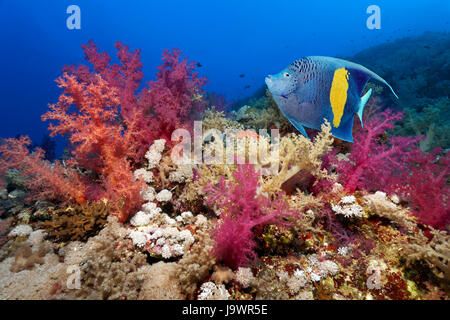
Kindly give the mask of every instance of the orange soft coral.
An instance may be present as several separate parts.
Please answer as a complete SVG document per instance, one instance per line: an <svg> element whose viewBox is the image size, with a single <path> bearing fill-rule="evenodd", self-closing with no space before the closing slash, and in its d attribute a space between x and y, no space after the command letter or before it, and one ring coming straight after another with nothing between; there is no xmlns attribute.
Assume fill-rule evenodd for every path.
<svg viewBox="0 0 450 320"><path fill-rule="evenodd" d="M6 171L13 168L18 169L20 173L26 180L25 186L29 189L30 193L27 199L46 199L82 203L86 200L85 192L86 188L82 178L73 168L73 162L67 162L63 165L57 161L51 163L44 159L44 151L39 147L31 154L28 148L32 141L27 137L20 137L18 140L13 138L5 139L0 147L0 175L4 175Z"/></svg>
<svg viewBox="0 0 450 320"><path fill-rule="evenodd" d="M104 197L110 201L115 208L115 212L121 221L125 221L133 211L141 205L140 192L143 186L142 182L135 181L127 155L129 150L124 142L123 133L126 129L122 125L118 119L119 111L119 100L116 89L112 86L99 75L94 76L89 83L80 81L73 75L64 74L56 83L64 90L56 104L50 105L50 110L42 116L42 120L53 120L57 123L51 123L49 127L52 136L59 134L69 134L69 140L74 147L73 154L76 161L83 167L91 170L99 177L98 181L101 186L102 193L94 198Z"/></svg>

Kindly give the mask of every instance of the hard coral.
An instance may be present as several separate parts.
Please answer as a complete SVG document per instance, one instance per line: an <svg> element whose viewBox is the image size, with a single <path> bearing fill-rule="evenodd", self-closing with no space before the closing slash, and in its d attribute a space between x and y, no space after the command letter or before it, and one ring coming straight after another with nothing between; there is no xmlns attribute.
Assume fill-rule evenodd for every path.
<svg viewBox="0 0 450 320"><path fill-rule="evenodd" d="M33 268L35 264L43 264L44 262L43 257L49 252L49 248L46 245L42 244L39 247L35 252L33 252L31 246L27 244L24 244L17 249L15 253L14 261L11 266L10 271L13 272L19 272L23 270L29 270Z"/></svg>
<svg viewBox="0 0 450 320"><path fill-rule="evenodd" d="M146 258L144 254L130 250L129 240L125 239L126 233L126 229L117 221L116 217L109 217L106 226L101 230L99 234L91 238L84 244L80 245L80 242L72 242L65 252L64 257L64 261L66 268L63 268L58 280L63 281L67 284L67 278L70 274L67 273L67 267L75 265L80 267L80 280L81 284L79 289L75 290L63 287L63 292L61 296L66 299L111 299L121 300L128 299L137 299L139 295L140 290L145 278L145 274Z"/></svg>

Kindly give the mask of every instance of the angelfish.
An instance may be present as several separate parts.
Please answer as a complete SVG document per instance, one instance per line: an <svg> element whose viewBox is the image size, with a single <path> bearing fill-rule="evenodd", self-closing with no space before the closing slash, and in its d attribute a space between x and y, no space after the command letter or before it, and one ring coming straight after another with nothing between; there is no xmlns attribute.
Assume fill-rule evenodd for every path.
<svg viewBox="0 0 450 320"><path fill-rule="evenodd" d="M333 136L342 140L353 142L352 131L355 113L359 116L363 127L363 110L372 93L372 88L361 96L368 81L372 78L388 86L397 99L398 98L391 86L381 77L363 66L352 62L332 57L310 56L295 61L279 73L275 75L270 75L266 77L265 81L272 96L283 114L299 132L308 137L304 127L320 130L321 126L325 119L329 121L332 128L331 132Z"/></svg>

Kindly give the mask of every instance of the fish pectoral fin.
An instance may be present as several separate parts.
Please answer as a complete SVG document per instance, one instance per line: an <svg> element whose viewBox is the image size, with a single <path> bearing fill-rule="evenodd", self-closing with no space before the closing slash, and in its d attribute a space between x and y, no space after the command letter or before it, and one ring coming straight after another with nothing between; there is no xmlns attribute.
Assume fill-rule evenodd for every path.
<svg viewBox="0 0 450 320"><path fill-rule="evenodd" d="M287 118L298 131L303 134L306 138L310 139L305 130L302 124L301 124L297 121L288 117Z"/></svg>
<svg viewBox="0 0 450 320"><path fill-rule="evenodd" d="M317 80L318 79L314 78L304 84L299 88L295 91L295 93L299 98L302 103L306 103L311 102L314 100L316 94L317 86Z"/></svg>
<svg viewBox="0 0 450 320"><path fill-rule="evenodd" d="M364 127L363 122L363 112L364 108L370 97L372 92L372 88L370 88L366 94L362 97L361 97L358 110L357 113L361 122L361 126L362 128Z"/></svg>

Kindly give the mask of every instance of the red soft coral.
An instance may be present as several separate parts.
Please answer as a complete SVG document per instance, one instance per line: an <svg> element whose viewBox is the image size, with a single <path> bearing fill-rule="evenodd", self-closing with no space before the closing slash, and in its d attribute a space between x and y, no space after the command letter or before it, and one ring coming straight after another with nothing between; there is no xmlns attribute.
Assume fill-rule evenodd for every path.
<svg viewBox="0 0 450 320"><path fill-rule="evenodd" d="M188 63L187 58L181 59L181 51L175 48L171 51L164 50L162 59L163 63L159 66L156 81L152 81L138 93L143 78L142 65L140 58L140 50L130 51L128 47L119 42L115 45L120 64L111 64L111 58L106 52L101 52L92 40L83 47L87 59L93 66L93 73L85 66L76 67L72 66L64 68L77 76L78 81L88 83L98 74L111 86L115 88L120 102L120 117L126 129L123 133L123 143L127 150L127 157L137 163L141 161L150 144L156 139L163 138L170 141L172 131L180 127L191 128L190 121L193 115L197 115L205 106L205 102L201 98L202 88L207 82L206 78L200 78L195 70L196 62Z"/></svg>
<svg viewBox="0 0 450 320"><path fill-rule="evenodd" d="M195 63L188 63L186 58L181 60L181 51L175 48L172 52L165 50L163 54L163 63L158 69L157 80L150 83L148 88L144 88L138 92L143 76L139 50L130 51L128 47L119 42L115 44L120 64L111 64L111 57L106 53L100 51L93 41L83 46L87 59L93 66L93 71L84 66L64 68L68 72L57 80L58 85L64 90L57 103L50 106L50 110L41 119L55 121L48 126L52 134L68 135L73 148L73 156L81 167L91 170L101 188L89 188L95 191L95 198L105 197L116 205L116 212L121 221L125 221L142 203L139 193L143 186L142 181L135 181L132 169L141 163L144 155L154 139L161 138L169 140L172 131L179 127L188 127L189 116L202 105L200 97L201 89L207 79L199 78L195 70Z"/></svg>
<svg viewBox="0 0 450 320"><path fill-rule="evenodd" d="M68 134L73 148L72 154L79 165L92 171L99 176L98 181L101 185L104 192L103 196L110 200L116 208L116 213L121 221L125 221L140 205L142 201L138 195L143 185L141 181L135 181L127 156L128 148L124 145L122 133L125 129L118 120L119 108L119 100L116 88L112 86L99 75L94 76L89 83L78 81L74 75L65 74L56 81L63 90L57 103L50 106L50 110L42 116L43 120L57 121L48 125L52 136L59 134ZM94 198L99 198L97 187Z"/></svg>
<svg viewBox="0 0 450 320"><path fill-rule="evenodd" d="M220 212L220 220L214 232L215 245L213 251L217 258L222 261L227 265L233 268L245 265L256 258L255 247L256 247L255 236L255 231L261 230L264 225L273 223L282 224L287 223L281 218L295 214L295 211L290 210L285 202L282 200L280 194L274 201L258 193L260 185L259 180L260 176L251 165L239 165L238 170L233 173L234 181L227 181L222 177L219 184L215 186L210 185L203 190L207 194L206 203L211 206L215 206Z"/></svg>
<svg viewBox="0 0 450 320"><path fill-rule="evenodd" d="M32 154L28 148L31 143L29 138L23 136L17 139L13 138L5 139L0 147L0 175L3 176L7 170L14 168L19 170L20 174L26 179L25 186L31 192L26 200L37 199L42 199L64 201L74 201L80 204L86 200L86 185L81 176L72 168L74 162L68 161L63 165L58 161L51 163L45 160L44 151L37 147Z"/></svg>

